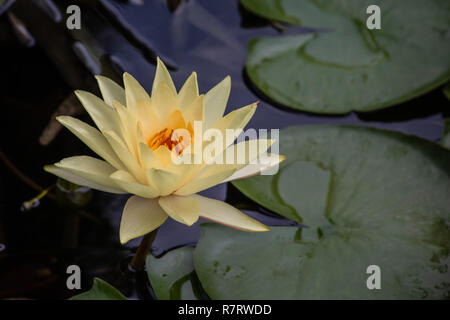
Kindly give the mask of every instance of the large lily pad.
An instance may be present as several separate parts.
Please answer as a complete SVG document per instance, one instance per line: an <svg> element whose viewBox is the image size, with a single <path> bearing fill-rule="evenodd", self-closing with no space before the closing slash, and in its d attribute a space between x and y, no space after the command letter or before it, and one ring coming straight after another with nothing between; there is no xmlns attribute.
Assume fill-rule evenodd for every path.
<svg viewBox="0 0 450 320"><path fill-rule="evenodd" d="M103 280L98 278L94 278L93 285L91 289L87 291L70 298L70 300L127 300L127 298L115 288Z"/></svg>
<svg viewBox="0 0 450 320"><path fill-rule="evenodd" d="M156 258L150 255L147 258L146 263L146 267L149 280L158 299L163 300L198 300L196 287L198 286L198 281L194 273L193 260L193 254L194 248L190 247L181 247L170 251L160 258Z"/></svg>
<svg viewBox="0 0 450 320"><path fill-rule="evenodd" d="M256 299L269 298L305 299L310 298L375 298L390 299L413 298L449 298L450 276L448 269L450 242L450 152L440 146L413 136L370 128L338 126L306 126L288 128L280 133L280 153L286 155L287 159L276 176L258 176L234 183L238 188L258 203L283 215L306 224L310 228L274 227L270 232L259 234L246 233L212 225L203 225L203 235L198 244L194 257L196 271L208 295L215 299L242 298ZM365 270L371 265L378 265L381 269L381 290L369 290L366 285L368 275Z"/></svg>
<svg viewBox="0 0 450 320"><path fill-rule="evenodd" d="M314 28L320 28L324 31L316 34L281 36L270 38L254 39L250 44L250 50L247 62L247 71L251 79L261 91L279 103L297 109L317 113L340 114L354 110L367 111L387 107L408 100L424 93L444 83L450 77L450 6L447 0L419 0L403 1L381 0L376 3L381 8L381 29L369 30L366 26L366 20L369 16L365 10L374 1L348 0L241 0L242 4L251 11L267 18Z"/></svg>

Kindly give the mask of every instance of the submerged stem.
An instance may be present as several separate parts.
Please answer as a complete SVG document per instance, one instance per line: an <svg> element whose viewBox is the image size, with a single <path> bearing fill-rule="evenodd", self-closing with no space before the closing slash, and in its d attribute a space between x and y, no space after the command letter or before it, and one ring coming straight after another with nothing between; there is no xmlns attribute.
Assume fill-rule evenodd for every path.
<svg viewBox="0 0 450 320"><path fill-rule="evenodd" d="M142 240L135 254L130 263L130 267L134 270L139 271L143 269L145 265L145 263L146 257L151 248L153 242L156 236L158 229L155 229L155 230L145 235Z"/></svg>

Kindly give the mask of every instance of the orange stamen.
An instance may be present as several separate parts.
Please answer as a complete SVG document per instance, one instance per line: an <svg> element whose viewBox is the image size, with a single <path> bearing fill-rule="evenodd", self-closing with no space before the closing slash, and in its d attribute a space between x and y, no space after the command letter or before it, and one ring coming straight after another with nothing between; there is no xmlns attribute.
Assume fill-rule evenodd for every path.
<svg viewBox="0 0 450 320"><path fill-rule="evenodd" d="M176 153L180 155L188 145L183 140L183 136L176 134L173 129L165 128L159 132L155 134L148 140L147 145L153 150L155 150L162 145L166 146L170 150L175 149Z"/></svg>

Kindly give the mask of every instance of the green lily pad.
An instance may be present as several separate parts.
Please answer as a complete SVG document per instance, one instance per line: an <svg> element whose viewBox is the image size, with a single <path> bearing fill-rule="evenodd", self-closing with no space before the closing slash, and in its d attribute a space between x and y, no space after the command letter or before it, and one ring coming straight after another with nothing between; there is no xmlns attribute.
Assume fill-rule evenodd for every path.
<svg viewBox="0 0 450 320"><path fill-rule="evenodd" d="M447 0L425 1L421 0L401 1L379 0L376 4L381 8L381 29L369 30L366 26L367 14L366 9L374 1L348 0L335 1L329 0L240 0L245 7L255 13L267 18L293 24L316 28L320 28L326 31L315 34L304 34L255 39L251 41L246 68L250 78L263 93L278 102L292 108L315 113L340 114L352 111L369 111L394 105L413 98L429 91L446 82L450 76L450 32L450 6Z"/></svg>
<svg viewBox="0 0 450 320"><path fill-rule="evenodd" d="M326 218L328 199L333 179L332 172L315 163L307 161L296 161L287 165L279 174L277 182L278 193L284 204L290 207L302 221L305 219L309 225L324 225ZM299 172L303 174L299 178Z"/></svg>
<svg viewBox="0 0 450 320"><path fill-rule="evenodd" d="M190 247L182 247L170 251L160 258L156 258L150 255L147 257L146 264L148 277L154 291L158 299L163 300L195 300L199 299L198 295L198 280L194 272L193 261L193 254L194 248Z"/></svg>
<svg viewBox="0 0 450 320"><path fill-rule="evenodd" d="M127 298L115 288L103 280L98 278L94 278L93 286L90 290L70 298L70 300L127 300Z"/></svg>
<svg viewBox="0 0 450 320"><path fill-rule="evenodd" d="M449 254L450 250L450 151L435 144L416 137L393 132L369 128L342 126L304 126L285 129L280 134L280 153L288 156L276 176L257 176L233 183L245 194L262 205L287 217L305 223L310 228L272 227L270 232L257 234L247 233L213 225L202 226L203 234L194 253L195 270L206 292L213 299L296 299L321 298L363 299L450 298ZM371 264L381 268L381 289L368 290L366 283L369 276L366 271Z"/></svg>

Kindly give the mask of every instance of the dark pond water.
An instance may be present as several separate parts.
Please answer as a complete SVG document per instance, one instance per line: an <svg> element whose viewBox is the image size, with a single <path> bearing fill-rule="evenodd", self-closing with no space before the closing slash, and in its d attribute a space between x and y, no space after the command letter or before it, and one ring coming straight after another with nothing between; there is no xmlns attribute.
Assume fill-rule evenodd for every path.
<svg viewBox="0 0 450 320"><path fill-rule="evenodd" d="M83 30L112 63L113 69L127 71L136 77L146 88L150 90L155 70L154 58L157 54L173 69L171 74L178 89L193 70L197 72L201 92L205 92L227 75L232 77L232 90L226 112L259 100L261 104L248 126L254 128L280 129L288 126L310 124L347 124L378 127L416 135L432 141L439 141L443 130L443 115L447 103L440 89L414 100L388 109L370 113L328 117L294 111L279 105L261 95L248 79L245 72L248 42L255 37L275 36L280 33L266 21L254 16L240 7L237 0L218 1L204 0L183 1L174 12L170 11L165 0L146 0L143 6L135 6L110 0L104 1L101 9L86 8L83 12ZM59 206L49 199L44 199L39 207L26 212L20 212L21 203L36 196L37 192L25 184L8 168L2 164L0 168L0 297L65 298L74 294L65 289L65 268L70 264L79 264L83 271L83 285L89 283L94 275L114 283L119 278L121 265L140 241L132 241L122 248L118 241L118 229L122 209L128 197L95 192L91 203L82 210ZM0 79L0 103L2 110L0 132L1 150L13 164L41 186L48 187L54 183L54 178L43 171L42 166L67 156L91 153L67 131L62 131L49 146L42 147L37 140L54 110L72 90L65 82L55 65L47 58L39 44L31 49L21 46L15 39L4 15L0 19L0 49L2 53L2 71ZM247 213L269 225L291 225L291 222L261 208L241 194L232 185L219 185L201 194L223 200L243 209ZM185 244L195 244L200 235L199 222L190 228L168 220L162 227L153 245L152 254L159 255L172 248ZM124 292L137 297L130 284L118 284ZM309 31L301 28L286 27L286 33L300 33ZM89 121L86 115L81 115L82 120Z"/></svg>

